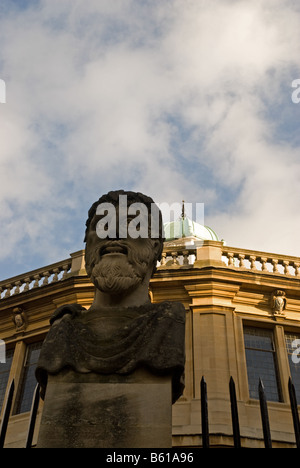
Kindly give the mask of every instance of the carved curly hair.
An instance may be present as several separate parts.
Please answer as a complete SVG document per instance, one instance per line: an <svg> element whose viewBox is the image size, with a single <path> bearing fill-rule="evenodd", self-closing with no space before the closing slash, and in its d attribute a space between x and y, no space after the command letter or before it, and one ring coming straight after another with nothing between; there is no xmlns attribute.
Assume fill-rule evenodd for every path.
<svg viewBox="0 0 300 468"><path fill-rule="evenodd" d="M151 226L151 218L150 214L151 212L152 204L156 204L155 203L152 198L143 194L139 192L128 191L120 190L111 191L106 194L102 195L91 207L88 212L88 218L86 222L86 228L84 242L86 242L87 236L88 231L92 220L95 216L98 205L102 203L111 203L115 206L118 206L119 202L119 195L127 195L127 203L129 207L133 203L143 203L147 207L149 215L149 229ZM162 215L160 210L158 210L159 216L159 235L155 238L160 241L160 245L159 254L157 260L160 261L163 247L164 237L164 231L163 226Z"/></svg>

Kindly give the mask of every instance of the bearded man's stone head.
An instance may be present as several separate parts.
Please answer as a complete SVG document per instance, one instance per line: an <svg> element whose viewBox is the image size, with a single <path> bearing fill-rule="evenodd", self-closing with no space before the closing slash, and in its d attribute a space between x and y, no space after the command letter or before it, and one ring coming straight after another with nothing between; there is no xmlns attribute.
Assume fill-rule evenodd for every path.
<svg viewBox="0 0 300 468"><path fill-rule="evenodd" d="M164 238L162 218L161 212L151 198L138 192L119 190L110 192L100 197L98 201L93 204L89 211L85 236L86 248L85 252L86 270L96 288L102 292L113 295L130 293L144 282L148 282L155 271L157 262L161 259Z"/></svg>

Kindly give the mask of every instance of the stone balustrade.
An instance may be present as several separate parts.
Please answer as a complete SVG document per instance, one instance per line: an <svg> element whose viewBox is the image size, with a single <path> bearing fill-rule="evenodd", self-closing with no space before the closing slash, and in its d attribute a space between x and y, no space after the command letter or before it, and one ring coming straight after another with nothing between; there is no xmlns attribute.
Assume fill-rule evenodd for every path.
<svg viewBox="0 0 300 468"><path fill-rule="evenodd" d="M221 242L213 241L204 241L202 247L191 249L164 249L161 262L158 265L158 269L175 268L189 268L213 265L216 266L226 266L231 268L255 271L262 273L272 273L281 275L300 276L300 257L288 256L226 246Z"/></svg>
<svg viewBox="0 0 300 468"><path fill-rule="evenodd" d="M172 250L165 249L162 254L162 258L160 262L158 262L158 269L175 268L187 268L191 267L194 263L196 257L197 249L170 249Z"/></svg>
<svg viewBox="0 0 300 468"><path fill-rule="evenodd" d="M29 290L38 288L63 280L68 277L71 269L72 261L71 258L54 264L8 279L0 282L0 299L5 299L15 295L29 291Z"/></svg>
<svg viewBox="0 0 300 468"><path fill-rule="evenodd" d="M221 242L215 241L204 241L201 247L195 248L188 248L184 245L179 245L171 247L165 247L163 252L161 261L157 265L158 271L169 269L186 269L198 267L199 268L210 266L226 267L238 270L248 270L262 274L269 273L292 276L300 278L300 258L238 248L226 246ZM48 266L5 280L0 282L0 300L6 299L13 296L60 281L62 281L71 276L86 275L84 264L84 251L82 250L70 255L70 258Z"/></svg>
<svg viewBox="0 0 300 468"><path fill-rule="evenodd" d="M222 259L229 268L248 269L254 272L256 271L262 273L273 273L283 275L300 276L300 258L291 256L287 256L262 252L223 246L222 249Z"/></svg>

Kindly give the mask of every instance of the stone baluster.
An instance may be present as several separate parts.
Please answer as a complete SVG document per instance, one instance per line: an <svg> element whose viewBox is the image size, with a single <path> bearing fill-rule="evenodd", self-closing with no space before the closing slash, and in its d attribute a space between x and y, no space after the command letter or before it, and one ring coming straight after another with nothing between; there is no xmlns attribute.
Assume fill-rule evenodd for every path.
<svg viewBox="0 0 300 468"><path fill-rule="evenodd" d="M165 266L166 264L166 252L163 252L162 255L161 262L161 266Z"/></svg>
<svg viewBox="0 0 300 468"><path fill-rule="evenodd" d="M228 266L234 266L234 254L230 252L227 253L228 262Z"/></svg>
<svg viewBox="0 0 300 468"><path fill-rule="evenodd" d="M33 287L33 288L37 288L39 287L40 275L41 274L37 274L33 276L33 278L35 281Z"/></svg>
<svg viewBox="0 0 300 468"><path fill-rule="evenodd" d="M278 273L278 260L276 259L272 259L273 271L274 273Z"/></svg>
<svg viewBox="0 0 300 468"><path fill-rule="evenodd" d="M185 250L182 252L183 258L183 265L189 265L189 250Z"/></svg>
<svg viewBox="0 0 300 468"><path fill-rule="evenodd" d="M295 276L299 276L300 274L300 263L298 262L293 262L293 266L295 269Z"/></svg>
<svg viewBox="0 0 300 468"><path fill-rule="evenodd" d="M43 275L44 279L42 285L47 285L49 283L49 279L50 273L49 271L45 271L44 273L43 271Z"/></svg>
<svg viewBox="0 0 300 468"><path fill-rule="evenodd" d="M63 264L62 271L63 271L62 280L66 278L68 274L68 272L70 268L70 264L65 264L64 266Z"/></svg>
<svg viewBox="0 0 300 468"><path fill-rule="evenodd" d="M54 277L53 275L52 283L57 282L58 280L58 276L60 272L60 269L59 268L55 268L54 270L53 268Z"/></svg>
<svg viewBox="0 0 300 468"><path fill-rule="evenodd" d="M11 294L12 284L8 284L7 286L6 284L6 293L4 297L7 298L11 296Z"/></svg>
<svg viewBox="0 0 300 468"><path fill-rule="evenodd" d="M25 292L29 290L30 288L31 279L30 277L26 277L25 279L24 277L25 288L24 286L23 292Z"/></svg>
<svg viewBox="0 0 300 468"><path fill-rule="evenodd" d="M251 266L250 264L250 266L251 270L255 270L257 269L256 266L255 261L256 263L256 256L252 255L249 257L250 261Z"/></svg>
<svg viewBox="0 0 300 468"><path fill-rule="evenodd" d="M267 257L261 257L262 271L268 271L267 265L267 261L268 261Z"/></svg>
<svg viewBox="0 0 300 468"><path fill-rule="evenodd" d="M20 293L20 287L22 286L22 282L21 281L17 281L13 284L15 285L14 295L16 295Z"/></svg>
<svg viewBox="0 0 300 468"><path fill-rule="evenodd" d="M289 269L289 261L285 260L283 260L284 272L284 274L290 274Z"/></svg>
<svg viewBox="0 0 300 468"><path fill-rule="evenodd" d="M172 260L172 266L177 266L178 262L177 263L178 252L171 252Z"/></svg>
<svg viewBox="0 0 300 468"><path fill-rule="evenodd" d="M245 255L243 254L238 254L239 262L240 262L239 265L240 268L244 268L245 266L244 259L245 261Z"/></svg>

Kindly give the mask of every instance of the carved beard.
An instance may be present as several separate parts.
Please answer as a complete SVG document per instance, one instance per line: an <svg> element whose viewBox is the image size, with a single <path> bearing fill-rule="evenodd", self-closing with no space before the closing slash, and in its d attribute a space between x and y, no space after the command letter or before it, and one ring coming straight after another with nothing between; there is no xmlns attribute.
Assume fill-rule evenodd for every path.
<svg viewBox="0 0 300 468"><path fill-rule="evenodd" d="M143 278L137 275L133 267L128 262L121 259L112 260L103 258L93 269L91 278L97 288L103 292L118 293L133 289L141 283Z"/></svg>
<svg viewBox="0 0 300 468"><path fill-rule="evenodd" d="M114 294L122 293L131 291L141 284L144 279L150 264L152 269L154 258L152 241L148 239L143 248L132 249L126 242L121 242L127 249L127 255L105 256L100 257L99 248L95 249L92 255L92 259L87 268L90 272L90 277L95 286L102 292Z"/></svg>

